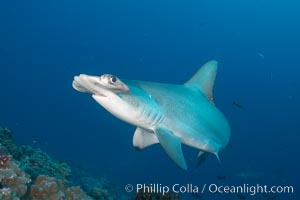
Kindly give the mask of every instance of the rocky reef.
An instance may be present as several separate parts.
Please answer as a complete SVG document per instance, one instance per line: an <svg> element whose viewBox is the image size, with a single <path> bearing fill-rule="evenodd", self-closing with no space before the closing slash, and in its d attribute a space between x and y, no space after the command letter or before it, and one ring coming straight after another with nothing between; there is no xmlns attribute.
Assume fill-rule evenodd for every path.
<svg viewBox="0 0 300 200"><path fill-rule="evenodd" d="M4 128L0 128L0 200L94 200L102 200L125 199L122 197L118 196L110 184L102 180L88 177L81 178L80 185L76 186L73 184L70 178L72 173L71 168L67 163L53 159L40 149L35 149L29 146L18 146L14 144L11 130Z"/></svg>
<svg viewBox="0 0 300 200"><path fill-rule="evenodd" d="M126 196L115 187L107 180L103 178L99 179L91 177L76 177L76 181L77 185L74 184L74 176L71 180L72 174L71 168L66 162L54 160L47 154L40 149L26 145L18 146L14 143L12 133L8 128L0 128L0 200L126 200L180 200L178 194L170 193L166 193L165 195L152 193L139 192L130 197ZM75 175L77 172L75 169Z"/></svg>
<svg viewBox="0 0 300 200"><path fill-rule="evenodd" d="M18 166L12 159L10 155L1 155L0 158L0 181L1 185L0 194L0 199L19 199L18 197L25 195L28 189L28 185L31 181L30 176L22 171Z"/></svg>

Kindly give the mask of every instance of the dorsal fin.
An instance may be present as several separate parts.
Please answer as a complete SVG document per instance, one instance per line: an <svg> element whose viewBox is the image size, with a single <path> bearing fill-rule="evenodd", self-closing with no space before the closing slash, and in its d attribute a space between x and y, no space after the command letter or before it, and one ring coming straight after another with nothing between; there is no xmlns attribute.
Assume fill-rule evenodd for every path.
<svg viewBox="0 0 300 200"><path fill-rule="evenodd" d="M199 89L199 90L205 94L210 101L213 101L213 91L214 83L216 76L218 66L218 62L213 60L212 60L203 65L194 75L192 78L185 83L186 86Z"/></svg>

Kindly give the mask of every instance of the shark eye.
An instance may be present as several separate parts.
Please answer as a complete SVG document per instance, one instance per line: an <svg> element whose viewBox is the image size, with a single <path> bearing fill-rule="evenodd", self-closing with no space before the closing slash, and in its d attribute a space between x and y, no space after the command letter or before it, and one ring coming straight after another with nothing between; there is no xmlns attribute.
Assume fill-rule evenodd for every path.
<svg viewBox="0 0 300 200"><path fill-rule="evenodd" d="M114 76L111 76L110 79L112 83L115 83L117 80L118 79Z"/></svg>

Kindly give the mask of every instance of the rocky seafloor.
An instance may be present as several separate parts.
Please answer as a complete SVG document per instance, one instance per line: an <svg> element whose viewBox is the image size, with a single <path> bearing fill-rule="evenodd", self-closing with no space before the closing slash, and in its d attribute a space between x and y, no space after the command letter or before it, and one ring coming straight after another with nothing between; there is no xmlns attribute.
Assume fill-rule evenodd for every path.
<svg viewBox="0 0 300 200"><path fill-rule="evenodd" d="M65 162L53 159L47 154L40 149L34 148L26 145L20 146L15 145L11 131L6 128L0 128L0 200L81 200L103 200L128 199L120 193L107 181L90 177L79 177L80 183L79 185L75 185L72 181L71 177L72 173L71 167Z"/></svg>
<svg viewBox="0 0 300 200"><path fill-rule="evenodd" d="M111 183L105 179L99 179L91 177L77 177L78 181L77 186L71 178L72 174L71 167L65 162L53 159L47 154L40 149L26 145L18 146L14 143L12 133L8 128L0 128L0 200L121 200L125 199L134 200L179 200L179 196L169 193L165 195L155 194L149 194L140 192L135 194L131 197L126 196L117 188Z"/></svg>

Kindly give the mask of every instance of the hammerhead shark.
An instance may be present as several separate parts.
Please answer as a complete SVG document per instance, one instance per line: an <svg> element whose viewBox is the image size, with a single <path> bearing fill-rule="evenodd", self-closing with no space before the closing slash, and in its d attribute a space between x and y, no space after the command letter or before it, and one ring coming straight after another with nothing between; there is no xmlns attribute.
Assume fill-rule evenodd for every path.
<svg viewBox="0 0 300 200"><path fill-rule="evenodd" d="M218 153L227 146L230 138L230 127L225 117L216 107L213 98L213 88L218 66L218 62L212 60L203 65L190 80L183 84L171 84L130 80L121 80L117 76L106 74L99 76L93 76L82 74L75 76L72 84L73 88L80 92L91 94L94 100L102 106L109 112L118 118L137 127L133 137L133 146L140 150L159 142L167 154L177 165L186 170L187 166L182 150L181 143L200 150L199 157L208 153L214 154L219 161Z"/></svg>

